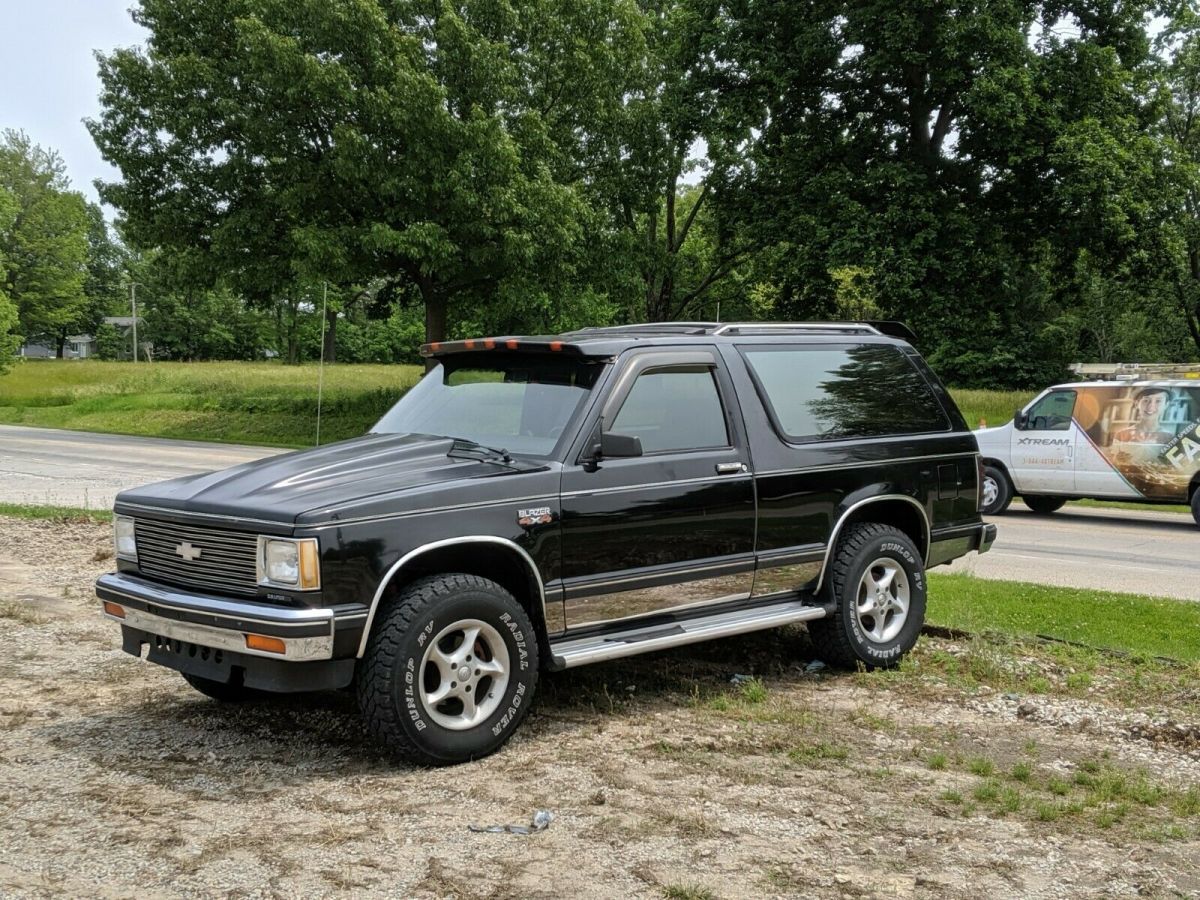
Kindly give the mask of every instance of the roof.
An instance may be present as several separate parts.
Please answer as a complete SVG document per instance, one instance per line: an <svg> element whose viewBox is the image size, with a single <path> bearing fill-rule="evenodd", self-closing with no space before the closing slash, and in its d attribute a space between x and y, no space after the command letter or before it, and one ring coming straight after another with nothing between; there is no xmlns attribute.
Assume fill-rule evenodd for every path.
<svg viewBox="0 0 1200 900"><path fill-rule="evenodd" d="M731 323L699 322L661 322L581 329L556 335L485 337L457 341L435 342L423 345L420 352L426 357L481 350L502 350L528 352L559 352L580 356L611 356L636 345L693 345L699 342L710 343L721 340L753 338L765 343L785 336L834 341L850 336L891 342L888 336L909 340L916 338L902 323L869 322L753 322Z"/></svg>
<svg viewBox="0 0 1200 900"><path fill-rule="evenodd" d="M70 343L86 343L93 342L95 339L91 334L82 334L81 335L65 336L64 341Z"/></svg>
<svg viewBox="0 0 1200 900"><path fill-rule="evenodd" d="M131 316L104 316L103 323L111 325L125 327L132 327L135 318ZM143 320L143 317L138 316L137 319L140 324Z"/></svg>
<svg viewBox="0 0 1200 900"><path fill-rule="evenodd" d="M1110 388L1116 387L1137 389L1154 388L1177 388L1181 387L1200 388L1200 377L1193 378L1161 379L1135 381L1127 379L1097 380L1064 383L1053 385L1050 390L1065 389Z"/></svg>

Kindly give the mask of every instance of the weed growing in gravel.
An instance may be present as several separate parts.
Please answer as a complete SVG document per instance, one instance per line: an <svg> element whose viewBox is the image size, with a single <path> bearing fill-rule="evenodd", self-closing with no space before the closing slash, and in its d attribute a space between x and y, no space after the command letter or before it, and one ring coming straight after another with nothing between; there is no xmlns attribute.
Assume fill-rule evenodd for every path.
<svg viewBox="0 0 1200 900"><path fill-rule="evenodd" d="M27 602L19 600L2 600L0 604L0 619L10 619L25 625L36 626L48 623L50 618Z"/></svg>
<svg viewBox="0 0 1200 900"><path fill-rule="evenodd" d="M667 900L715 900L715 893L701 886L693 884L691 885L667 885L662 888L663 897Z"/></svg>
<svg viewBox="0 0 1200 900"><path fill-rule="evenodd" d="M946 755L940 752L936 752L929 755L926 759L926 764L929 769L936 771L944 770L947 766L948 761Z"/></svg>

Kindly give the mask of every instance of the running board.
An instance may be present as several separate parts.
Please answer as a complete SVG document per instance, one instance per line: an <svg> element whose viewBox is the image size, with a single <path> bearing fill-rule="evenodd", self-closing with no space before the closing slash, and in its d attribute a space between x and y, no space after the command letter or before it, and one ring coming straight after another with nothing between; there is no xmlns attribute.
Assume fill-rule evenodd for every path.
<svg viewBox="0 0 1200 900"><path fill-rule="evenodd" d="M550 644L556 668L567 668L776 627L791 623L823 618L828 614L825 608L793 600L787 602L736 610L718 615L690 619L668 624L633 626L624 631L573 639L568 636Z"/></svg>

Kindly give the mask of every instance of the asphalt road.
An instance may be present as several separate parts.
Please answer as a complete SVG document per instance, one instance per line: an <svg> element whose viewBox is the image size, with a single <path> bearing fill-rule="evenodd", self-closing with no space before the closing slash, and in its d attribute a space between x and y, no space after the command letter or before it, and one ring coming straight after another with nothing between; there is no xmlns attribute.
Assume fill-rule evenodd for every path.
<svg viewBox="0 0 1200 900"><path fill-rule="evenodd" d="M269 448L0 425L0 502L110 509L117 493L126 488L195 473L223 468L284 451Z"/></svg>
<svg viewBox="0 0 1200 900"><path fill-rule="evenodd" d="M1046 516L1034 515L1016 501L1007 514L992 519L999 528L998 540L987 555L972 554L939 571L969 571L986 578L1134 592L1200 601L1200 530L1188 514L1071 508ZM268 448L65 431L0 425L0 502L42 504L109 509L116 493L125 487L228 466L282 451Z"/></svg>
<svg viewBox="0 0 1200 900"><path fill-rule="evenodd" d="M988 554L971 554L938 571L967 571L986 578L1157 595L1200 601L1200 531L1190 514L1069 507L1049 515L1035 515L1017 501L1004 515L989 518L998 528L998 538Z"/></svg>

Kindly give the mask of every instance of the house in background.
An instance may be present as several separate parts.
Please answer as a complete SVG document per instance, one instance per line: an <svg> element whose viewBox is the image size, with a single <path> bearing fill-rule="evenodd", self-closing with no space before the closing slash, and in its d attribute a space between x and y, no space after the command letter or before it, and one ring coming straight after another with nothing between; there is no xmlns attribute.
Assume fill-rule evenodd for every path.
<svg viewBox="0 0 1200 900"><path fill-rule="evenodd" d="M66 335L63 345L63 359L82 359L96 357L98 348L96 336L90 334ZM20 357L30 359L48 359L57 358L57 349L53 341L40 338L24 342L17 353ZM128 346L134 320L132 316L107 316L102 319L103 324L113 326ZM126 349L118 358L129 359L132 353ZM146 341L141 341L142 349L147 352L150 345ZM143 323L143 319L139 315L138 322L139 328Z"/></svg>
<svg viewBox="0 0 1200 900"><path fill-rule="evenodd" d="M96 349L96 341L93 335L87 334L67 336L64 341L63 354L64 358L83 359L95 355Z"/></svg>

